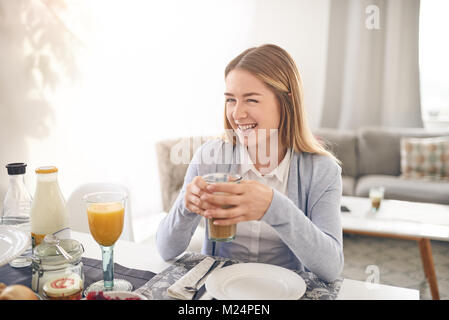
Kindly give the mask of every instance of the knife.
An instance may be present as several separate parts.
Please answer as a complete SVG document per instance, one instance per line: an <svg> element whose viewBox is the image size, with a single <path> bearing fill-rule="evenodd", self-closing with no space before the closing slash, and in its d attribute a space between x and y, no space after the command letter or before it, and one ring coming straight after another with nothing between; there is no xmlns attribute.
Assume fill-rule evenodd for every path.
<svg viewBox="0 0 449 320"><path fill-rule="evenodd" d="M192 298L192 300L198 300L203 296L206 291L205 282L204 283L200 288L194 295ZM229 260L225 262L221 268L234 264L235 263Z"/></svg>

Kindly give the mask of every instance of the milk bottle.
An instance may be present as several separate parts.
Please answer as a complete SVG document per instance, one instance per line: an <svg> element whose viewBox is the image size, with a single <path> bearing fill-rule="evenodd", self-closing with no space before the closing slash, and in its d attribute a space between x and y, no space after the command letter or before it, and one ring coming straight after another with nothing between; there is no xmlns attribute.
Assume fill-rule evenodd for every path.
<svg viewBox="0 0 449 320"><path fill-rule="evenodd" d="M70 238L69 220L68 213L65 206L65 201L60 189L57 178L58 169L52 165L47 167L40 167L36 169L37 179L36 189L31 208L31 232L33 248L41 243L46 234L53 234L62 239L66 239Z"/></svg>

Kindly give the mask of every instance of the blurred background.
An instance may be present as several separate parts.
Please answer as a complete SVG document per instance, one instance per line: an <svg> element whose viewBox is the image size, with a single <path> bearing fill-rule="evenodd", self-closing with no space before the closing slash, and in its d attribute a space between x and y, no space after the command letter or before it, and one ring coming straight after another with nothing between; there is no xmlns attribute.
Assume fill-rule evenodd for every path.
<svg viewBox="0 0 449 320"><path fill-rule="evenodd" d="M78 185L89 182L111 182L125 185L131 193L133 219L162 211L155 145L159 140L183 136L216 135L223 130L224 86L224 68L231 59L247 48L273 42L285 49L294 57L302 76L308 117L312 128L354 129L367 125L418 127L449 127L449 83L445 77L449 72L449 43L442 38L449 30L449 1L445 0L314 0L166 0L162 1L106 0L0 0L0 165L0 199L4 197L9 182L4 165L11 162L26 162L28 166L26 181L32 194L35 187L35 167L55 164L59 169L59 182L66 199Z"/></svg>

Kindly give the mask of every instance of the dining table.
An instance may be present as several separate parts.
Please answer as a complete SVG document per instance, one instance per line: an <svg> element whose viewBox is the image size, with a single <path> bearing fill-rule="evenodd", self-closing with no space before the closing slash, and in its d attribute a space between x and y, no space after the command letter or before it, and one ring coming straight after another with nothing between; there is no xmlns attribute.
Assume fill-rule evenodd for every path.
<svg viewBox="0 0 449 320"><path fill-rule="evenodd" d="M180 279L208 256L197 252L186 251L173 259L166 261L162 259L158 252L154 241L149 243L141 243L120 239L115 244L114 252L115 278L124 278L133 283L133 290L151 300L177 300L167 294L167 289ZM299 300L419 300L419 290L374 283L370 281L362 281L340 277L331 282L325 282L311 272L300 270L291 270L298 274L304 281L306 285L305 291ZM85 287L91 282L102 279L102 273L101 250L91 234L72 230L71 237L81 243L84 249L83 257L85 282ZM0 282L4 282L8 285L14 283L30 284L31 275L31 267L19 269L13 268L6 264L0 267ZM211 258L230 264L240 263L239 261L220 257ZM205 292L200 300L215 299L211 295Z"/></svg>
<svg viewBox="0 0 449 320"><path fill-rule="evenodd" d="M138 243L119 239L116 244L114 251L114 261L124 267L152 272L157 274L140 288L134 289L152 299L173 299L167 296L166 289L204 258L205 256L196 252L186 252L171 260L166 261L161 258L154 243ZM297 271L307 284L307 289L301 300L415 300L419 300L419 290L387 285L365 281L350 279L340 277L336 281L329 283L321 280L311 272ZM101 252L97 244L89 233L72 231L72 237L83 244L85 250L84 257L101 260Z"/></svg>

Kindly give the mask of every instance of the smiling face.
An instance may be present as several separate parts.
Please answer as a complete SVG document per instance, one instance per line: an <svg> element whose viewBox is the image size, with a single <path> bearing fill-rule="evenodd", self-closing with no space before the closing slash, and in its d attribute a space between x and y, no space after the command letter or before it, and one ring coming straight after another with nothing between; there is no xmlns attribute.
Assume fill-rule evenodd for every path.
<svg viewBox="0 0 449 320"><path fill-rule="evenodd" d="M229 72L225 80L226 86L225 97L226 115L229 122L243 145L250 146L258 143L259 135L265 134L267 146L269 145L270 133L270 129L279 129L280 115L279 104L275 95L264 83L248 71L241 69L235 69Z"/></svg>

